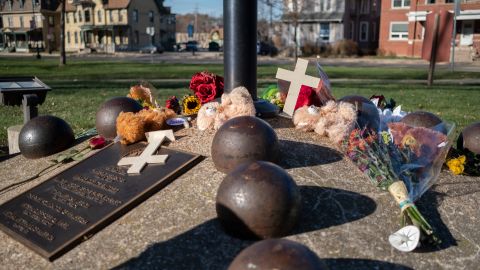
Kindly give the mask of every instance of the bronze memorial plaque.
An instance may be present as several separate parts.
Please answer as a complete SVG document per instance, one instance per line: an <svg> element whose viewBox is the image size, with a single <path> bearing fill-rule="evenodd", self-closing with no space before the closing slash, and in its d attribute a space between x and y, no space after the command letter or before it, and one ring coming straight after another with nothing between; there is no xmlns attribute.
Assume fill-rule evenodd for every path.
<svg viewBox="0 0 480 270"><path fill-rule="evenodd" d="M0 227L3 231L44 257L52 261L91 236L167 185L201 161L202 156L161 147L157 154L168 155L165 165L155 164L148 164L139 175L131 175L127 174L128 167L121 167L116 165L122 157L139 155L144 148L146 144L137 144L129 146L123 146L117 143L110 146L87 159L18 196L0 206Z"/></svg>

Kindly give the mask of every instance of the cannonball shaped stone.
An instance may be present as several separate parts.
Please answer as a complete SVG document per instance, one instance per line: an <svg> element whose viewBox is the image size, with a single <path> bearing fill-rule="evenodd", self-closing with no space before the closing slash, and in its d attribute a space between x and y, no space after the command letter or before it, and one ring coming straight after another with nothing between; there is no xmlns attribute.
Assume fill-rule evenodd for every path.
<svg viewBox="0 0 480 270"><path fill-rule="evenodd" d="M35 159L45 157L62 151L70 147L74 143L75 139L73 131L68 123L62 119L54 116L44 115L32 119L25 124L21 130L19 136L19 148L22 155L30 159Z"/></svg>
<svg viewBox="0 0 480 270"><path fill-rule="evenodd" d="M459 136L457 143L457 148L460 149L467 149L475 154L480 155L480 122L476 122L468 126L463 130Z"/></svg>
<svg viewBox="0 0 480 270"><path fill-rule="evenodd" d="M300 204L300 195L296 184L290 175L282 168L270 162L260 161L254 161L245 163L240 165L225 177L218 190L216 200L216 209L218 218L225 231L234 236L245 239L261 239L284 236L289 233L296 223L299 216Z"/></svg>
<svg viewBox="0 0 480 270"><path fill-rule="evenodd" d="M116 97L109 100L102 104L97 112L96 117L96 127L98 134L108 139L112 139L117 136L116 125L116 120L118 116L121 112L138 112L144 108L136 101L130 98L126 97Z"/></svg>
<svg viewBox="0 0 480 270"><path fill-rule="evenodd" d="M255 117L247 116L242 116L231 119L224 123L216 133L213 139L211 151L212 159L217 169L222 172L227 173L236 167L240 164L248 161L261 160L274 162L277 158L279 151L279 145L277 135L271 126L265 121Z"/></svg>
<svg viewBox="0 0 480 270"><path fill-rule="evenodd" d="M268 239L256 243L248 247L239 253L229 266L228 270L261 269L301 270L316 270L325 269L322 265L322 263L317 255L307 247L296 242L285 239Z"/></svg>
<svg viewBox="0 0 480 270"><path fill-rule="evenodd" d="M353 104L357 112L357 120L358 128L362 129L366 128L378 132L380 125L380 118L378 110L376 106L369 99L362 96L354 95L349 95L351 96L346 96L340 99L339 101L348 103Z"/></svg>
<svg viewBox="0 0 480 270"><path fill-rule="evenodd" d="M432 113L424 111L417 111L408 114L404 117L403 117L401 121L409 126L414 127L421 127L428 128L441 132L445 134L447 133L447 130L441 118Z"/></svg>

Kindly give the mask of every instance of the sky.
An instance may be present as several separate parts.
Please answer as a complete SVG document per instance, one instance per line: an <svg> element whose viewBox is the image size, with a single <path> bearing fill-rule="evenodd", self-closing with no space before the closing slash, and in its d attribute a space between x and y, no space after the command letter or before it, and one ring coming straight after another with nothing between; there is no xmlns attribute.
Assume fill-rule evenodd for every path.
<svg viewBox="0 0 480 270"><path fill-rule="evenodd" d="M211 15L216 17L220 16L223 12L223 0L166 0L163 4L172 8L173 13L180 14L191 13L195 12L196 7L198 8L198 12L201 13Z"/></svg>

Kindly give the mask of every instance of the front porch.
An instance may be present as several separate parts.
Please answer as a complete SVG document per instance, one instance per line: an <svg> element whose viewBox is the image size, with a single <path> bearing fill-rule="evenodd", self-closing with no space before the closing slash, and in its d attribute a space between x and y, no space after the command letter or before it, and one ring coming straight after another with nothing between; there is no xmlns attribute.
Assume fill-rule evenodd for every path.
<svg viewBox="0 0 480 270"><path fill-rule="evenodd" d="M85 50L90 52L109 53L114 53L117 51L125 51L129 49L129 26L125 25L126 26L90 26L82 27L81 34L85 46Z"/></svg>
<svg viewBox="0 0 480 270"><path fill-rule="evenodd" d="M13 28L4 28L0 33L0 44L1 48L0 51L17 52L30 52L35 51L38 49L43 51L45 47L44 40L43 42L42 28L31 29Z"/></svg>

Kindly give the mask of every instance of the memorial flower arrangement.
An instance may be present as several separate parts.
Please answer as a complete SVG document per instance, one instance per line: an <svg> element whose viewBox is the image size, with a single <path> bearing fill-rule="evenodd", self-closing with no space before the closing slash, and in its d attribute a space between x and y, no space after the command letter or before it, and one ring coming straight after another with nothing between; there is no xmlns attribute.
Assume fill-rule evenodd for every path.
<svg viewBox="0 0 480 270"><path fill-rule="evenodd" d="M128 95L126 96L135 100L139 103L145 108L148 108L153 109L158 107L158 105L152 93L153 85L150 84L146 82L142 82L141 84L137 85L131 87Z"/></svg>
<svg viewBox="0 0 480 270"><path fill-rule="evenodd" d="M281 92L277 85L270 85L263 91L260 97L265 100L266 100L273 104L278 106L281 110L284 106L284 105L286 98L286 94Z"/></svg>
<svg viewBox="0 0 480 270"><path fill-rule="evenodd" d="M448 136L434 130L420 127L411 127L401 123L388 123L388 130L378 133L368 130L354 129L343 142L343 148L347 157L370 179L371 183L380 189L389 191L401 208L401 226L414 225L419 228L428 242L432 244L440 243L431 226L418 210L414 203L423 193L431 187L438 177L441 167L450 147ZM448 134L452 133L454 126L450 126Z"/></svg>
<svg viewBox="0 0 480 270"><path fill-rule="evenodd" d="M370 99L377 107L379 112L380 122L380 130L388 130L388 123L399 122L407 113L403 111L401 105L397 106L395 100L391 99L388 103L383 95L373 95Z"/></svg>
<svg viewBox="0 0 480 270"><path fill-rule="evenodd" d="M214 74L206 71L205 71L194 74L190 82L189 88L193 91L193 93L198 99L202 103L200 104L204 104L214 100L222 95L224 90L224 81L223 77Z"/></svg>

